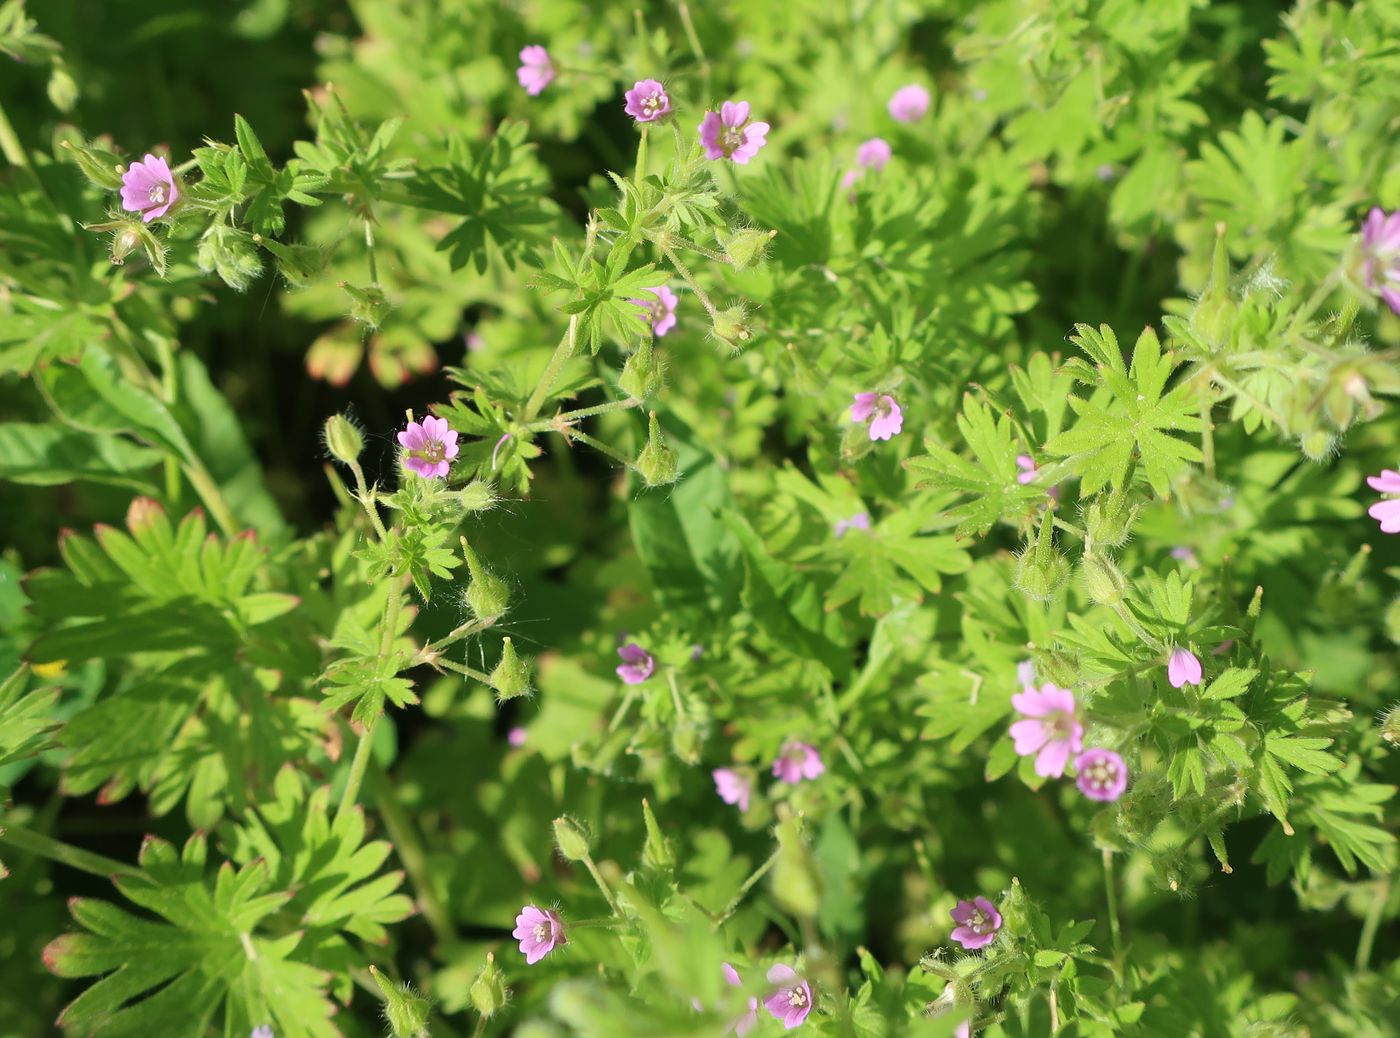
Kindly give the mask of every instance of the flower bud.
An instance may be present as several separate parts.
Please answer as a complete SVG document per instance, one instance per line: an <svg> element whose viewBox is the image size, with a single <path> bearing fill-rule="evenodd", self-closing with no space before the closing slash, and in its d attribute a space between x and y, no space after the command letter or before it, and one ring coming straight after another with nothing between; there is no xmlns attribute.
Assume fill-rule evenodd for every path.
<svg viewBox="0 0 1400 1038"><path fill-rule="evenodd" d="M1085 529L1090 543L1118 547L1126 543L1130 536L1139 510L1139 505L1127 505L1125 488L1113 489L1107 496L1101 495L1093 500L1084 510Z"/></svg>
<svg viewBox="0 0 1400 1038"><path fill-rule="evenodd" d="M803 843L798 832L798 822L790 817L775 829L779 844L771 875L771 887L777 901L784 910L799 917L812 918L818 913L821 900L821 883L820 874L809 850Z"/></svg>
<svg viewBox="0 0 1400 1038"><path fill-rule="evenodd" d="M361 322L371 329L378 329L393 308L383 291L377 284L363 288L341 281L338 286L351 297L349 316L354 320Z"/></svg>
<svg viewBox="0 0 1400 1038"><path fill-rule="evenodd" d="M1230 263L1225 241L1225 225L1221 223L1216 226L1216 240L1213 254L1211 279L1190 317L1191 328L1198 333L1212 352L1217 352L1228 344L1235 316L1238 308L1230 293Z"/></svg>
<svg viewBox="0 0 1400 1038"><path fill-rule="evenodd" d="M1101 553L1085 553L1081 560L1081 570L1086 590L1091 600L1097 604L1111 606L1122 602L1126 594L1126 580L1121 572L1111 559Z"/></svg>
<svg viewBox="0 0 1400 1038"><path fill-rule="evenodd" d="M374 966L370 966L371 973L385 999L383 1012L392 1038L430 1038L427 1024L431 1005L429 1001L417 995L409 984L396 984L388 979Z"/></svg>
<svg viewBox="0 0 1400 1038"><path fill-rule="evenodd" d="M493 953L488 952L484 966L473 981L469 991L469 996L472 1006L482 1018L488 1019L505 1006L509 1000L510 991L506 986L503 972L496 966Z"/></svg>
<svg viewBox="0 0 1400 1038"><path fill-rule="evenodd" d="M737 269L745 270L757 265L763 261L768 245L777 234L776 230L765 231L749 228L746 228L731 232L721 232L719 236L720 243L731 264Z"/></svg>
<svg viewBox="0 0 1400 1038"><path fill-rule="evenodd" d="M203 273L216 273L233 290L243 292L261 272L262 262L250 235L225 224L216 222L209 227L200 240L197 251L197 264Z"/></svg>
<svg viewBox="0 0 1400 1038"><path fill-rule="evenodd" d="M747 314L742 306L734 306L715 313L712 317L712 333L715 338L737 352L753 338L753 331L747 320Z"/></svg>
<svg viewBox="0 0 1400 1038"><path fill-rule="evenodd" d="M142 238L139 230L132 226L124 226L114 232L110 249L110 262L115 265L122 265L131 253L142 246Z"/></svg>
<svg viewBox="0 0 1400 1038"><path fill-rule="evenodd" d="M631 397L638 400L650 398L658 393L664 384L664 360L655 353L652 338L648 336L642 340L641 346L626 359L619 382L620 388Z"/></svg>
<svg viewBox="0 0 1400 1038"><path fill-rule="evenodd" d="M458 496L459 504L465 512L472 513L489 510L494 506L498 499L495 495L492 486L483 480L477 479L470 482L460 490Z"/></svg>
<svg viewBox="0 0 1400 1038"><path fill-rule="evenodd" d="M88 180L98 187L107 190L119 190L122 185L123 166L119 157L111 151L97 147L91 143L77 144L66 140L58 142Z"/></svg>
<svg viewBox="0 0 1400 1038"><path fill-rule="evenodd" d="M575 820L566 816L562 816L554 820L553 827L556 844L562 857L570 861L583 861L589 858L591 850L589 836L581 824Z"/></svg>
<svg viewBox="0 0 1400 1038"><path fill-rule="evenodd" d="M464 537L460 541L464 558L468 566L470 578L464 597L466 605L477 619L490 622L506 612L509 602L509 591L504 581L490 572L481 562Z"/></svg>
<svg viewBox="0 0 1400 1038"><path fill-rule="evenodd" d="M363 450L364 442L362 432L351 419L344 415L337 414L327 419L323 428L323 440L328 451L335 459L347 465L355 463Z"/></svg>
<svg viewBox="0 0 1400 1038"><path fill-rule="evenodd" d="M526 695L531 692L529 665L517 655L510 638L506 637L503 641L502 655L499 662L489 676L491 685L496 692L498 700L504 701Z"/></svg>
<svg viewBox="0 0 1400 1038"><path fill-rule="evenodd" d="M1029 598L1039 601L1050 600L1069 574L1069 563L1053 545L1053 512L1047 508L1043 514L1040 528L1034 545L1028 545L1017 558L1014 580L1015 587Z"/></svg>
<svg viewBox="0 0 1400 1038"><path fill-rule="evenodd" d="M673 869L676 863L674 853L658 822L648 800L644 797L642 801L646 839L643 850L643 861L650 868L660 871Z"/></svg>
<svg viewBox="0 0 1400 1038"><path fill-rule="evenodd" d="M1381 737L1389 746L1400 748L1400 703L1396 703L1383 712L1379 720L1379 728Z"/></svg>
<svg viewBox="0 0 1400 1038"><path fill-rule="evenodd" d="M1336 453L1340 442L1338 437L1323 429L1314 429L1299 436L1299 447L1302 453L1311 461L1319 464L1327 460Z"/></svg>
<svg viewBox="0 0 1400 1038"><path fill-rule="evenodd" d="M638 456L635 466L648 487L668 484L676 481L678 477L677 459L673 451L666 445L662 436L656 412L652 411L649 416L648 433L648 441Z"/></svg>

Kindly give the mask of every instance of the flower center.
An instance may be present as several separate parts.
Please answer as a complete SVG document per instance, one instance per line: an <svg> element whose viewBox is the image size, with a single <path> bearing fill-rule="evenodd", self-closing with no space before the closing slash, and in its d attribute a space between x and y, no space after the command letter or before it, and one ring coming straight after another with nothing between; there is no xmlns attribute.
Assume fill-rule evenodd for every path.
<svg viewBox="0 0 1400 1038"><path fill-rule="evenodd" d="M665 105L665 101L664 97L660 92L656 92L643 99L641 107L645 115L649 117L655 117Z"/></svg>
<svg viewBox="0 0 1400 1038"><path fill-rule="evenodd" d="M974 909L970 920L967 925L978 935L986 933L989 928L988 924L989 920L980 909Z"/></svg>
<svg viewBox="0 0 1400 1038"><path fill-rule="evenodd" d="M547 940L551 933L551 926L546 922L539 922L534 926L533 931L534 938L538 942L543 942Z"/></svg>
<svg viewBox="0 0 1400 1038"><path fill-rule="evenodd" d="M157 183L150 188L148 194L149 201L153 204L157 205L162 204L166 201L167 195L167 186L163 183Z"/></svg>
<svg viewBox="0 0 1400 1038"><path fill-rule="evenodd" d="M427 462L435 464L445 460L445 447L442 442L435 440L429 440L423 449L417 453Z"/></svg>
<svg viewBox="0 0 1400 1038"><path fill-rule="evenodd" d="M1117 766L1112 762L1105 759L1092 763L1087 770L1087 780L1091 787L1100 791L1106 791L1116 782L1118 771Z"/></svg>
<svg viewBox="0 0 1400 1038"><path fill-rule="evenodd" d="M807 997L805 991L800 988L794 988L789 990L788 995L788 1001L790 1006L795 1007L801 1007L807 1005Z"/></svg>
<svg viewBox="0 0 1400 1038"><path fill-rule="evenodd" d="M1057 711L1050 722L1052 731L1056 739L1070 739L1073 733L1074 719L1073 714L1062 711Z"/></svg>
<svg viewBox="0 0 1400 1038"><path fill-rule="evenodd" d="M746 135L743 129L738 127L728 127L720 134L719 143L726 154L731 154L745 143Z"/></svg>

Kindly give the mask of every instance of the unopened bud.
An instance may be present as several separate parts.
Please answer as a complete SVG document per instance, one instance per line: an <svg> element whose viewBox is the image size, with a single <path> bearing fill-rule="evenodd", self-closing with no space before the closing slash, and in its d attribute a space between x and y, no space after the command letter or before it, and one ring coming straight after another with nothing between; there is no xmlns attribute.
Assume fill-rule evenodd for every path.
<svg viewBox="0 0 1400 1038"><path fill-rule="evenodd" d="M638 456L635 466L649 488L674 482L678 477L678 467L675 453L664 443L656 413L652 411L649 416L648 429L648 441Z"/></svg>
<svg viewBox="0 0 1400 1038"><path fill-rule="evenodd" d="M507 637L503 640L502 654L499 662L489 676L491 685L496 692L499 700L504 701L529 694L531 690L529 666L519 656L513 646L511 638Z"/></svg>
<svg viewBox="0 0 1400 1038"><path fill-rule="evenodd" d="M1047 508L1042 516L1041 524L1035 543L1026 547L1017 558L1014 580L1015 587L1029 598L1038 601L1050 600L1069 574L1069 563L1053 544L1053 512Z"/></svg>
<svg viewBox="0 0 1400 1038"><path fill-rule="evenodd" d="M1085 529L1090 543L1119 548L1129 540L1140 506L1127 504L1125 488L1113 489L1107 496L1101 495L1093 500L1084 510Z"/></svg>
<svg viewBox="0 0 1400 1038"><path fill-rule="evenodd" d="M1315 463L1321 463L1327 460L1337 452L1339 441L1338 437L1323 429L1314 429L1299 436L1299 447L1306 458Z"/></svg>
<svg viewBox="0 0 1400 1038"><path fill-rule="evenodd" d="M591 851L589 836L581 824L567 815L555 819L553 826L555 841L561 856L570 861L583 861L589 858Z"/></svg>
<svg viewBox="0 0 1400 1038"><path fill-rule="evenodd" d="M142 239L139 231L127 225L114 232L110 249L110 261L115 265L122 265L130 254L142 246Z"/></svg>
<svg viewBox="0 0 1400 1038"><path fill-rule="evenodd" d="M495 495L492 486L483 480L476 479L471 481L459 491L458 498L459 504L465 512L472 513L489 510L495 505L498 499Z"/></svg>
<svg viewBox="0 0 1400 1038"><path fill-rule="evenodd" d="M652 339L650 335L642 340L641 345L626 360L619 382L620 387L630 398L641 400L655 396L664 384L664 361L654 350Z"/></svg>
<svg viewBox="0 0 1400 1038"><path fill-rule="evenodd" d="M503 972L495 965L494 954L488 953L483 967L474 980L470 988L469 997L473 1007L482 1018L488 1019L505 1006L509 999L509 990L506 986Z"/></svg>
<svg viewBox="0 0 1400 1038"><path fill-rule="evenodd" d="M776 230L766 231L749 228L745 228L732 232L719 234L720 242L729 261L736 269L745 270L757 265L762 262L768 246L776 234Z"/></svg>
<svg viewBox="0 0 1400 1038"><path fill-rule="evenodd" d="M1081 560L1081 572L1083 576L1085 588L1091 600L1097 604L1111 606L1122 602L1126 594L1126 581L1122 573L1110 558L1100 553L1085 553Z"/></svg>
<svg viewBox="0 0 1400 1038"><path fill-rule="evenodd" d="M646 839L643 850L643 861L648 867L659 871L673 869L676 863L674 853L658 822L648 800L643 797L642 801Z"/></svg>
<svg viewBox="0 0 1400 1038"><path fill-rule="evenodd" d="M261 272L262 262L251 236L224 223L216 222L201 237L197 251L197 264L203 273L215 273L233 290L243 292Z"/></svg>
<svg viewBox="0 0 1400 1038"><path fill-rule="evenodd" d="M353 421L346 416L337 414L328 418L323 427L323 439L326 447L333 458L347 465L355 463L362 452L364 444L363 434Z"/></svg>
<svg viewBox="0 0 1400 1038"><path fill-rule="evenodd" d="M752 329L747 319L747 314L742 306L734 306L715 313L712 318L712 333L715 338L737 352L753 338Z"/></svg>
<svg viewBox="0 0 1400 1038"><path fill-rule="evenodd" d="M431 1005L429 1001L421 997L407 984L397 984L387 978L374 966L370 966L371 973L385 999L383 1012L392 1038L429 1038L428 1021Z"/></svg>
<svg viewBox="0 0 1400 1038"><path fill-rule="evenodd" d="M504 581L489 571L481 562L464 537L460 541L463 554L468 566L470 579L464 596L466 605L478 619L489 622L505 613L509 604L509 591Z"/></svg>
<svg viewBox="0 0 1400 1038"><path fill-rule="evenodd" d="M1379 722L1379 727L1381 738L1392 747L1400 747L1400 703L1396 703L1387 709L1381 716Z"/></svg>
<svg viewBox="0 0 1400 1038"><path fill-rule="evenodd" d="M1228 252L1225 242L1225 227L1223 223L1217 225L1211 277L1206 289L1198 301L1190 317L1190 324L1214 353L1228 344L1238 307L1230 293L1230 266Z"/></svg>

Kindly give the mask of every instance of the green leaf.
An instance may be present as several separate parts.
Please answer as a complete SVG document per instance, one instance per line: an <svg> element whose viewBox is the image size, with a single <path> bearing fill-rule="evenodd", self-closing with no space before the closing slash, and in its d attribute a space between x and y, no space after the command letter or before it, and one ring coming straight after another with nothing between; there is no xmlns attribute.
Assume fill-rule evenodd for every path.
<svg viewBox="0 0 1400 1038"><path fill-rule="evenodd" d="M156 488L138 475L157 465L164 456L162 452L136 444L116 436L103 436L53 425L0 423L0 478L23 484L48 486L80 481L104 483L128 487L139 492L154 493Z"/></svg>

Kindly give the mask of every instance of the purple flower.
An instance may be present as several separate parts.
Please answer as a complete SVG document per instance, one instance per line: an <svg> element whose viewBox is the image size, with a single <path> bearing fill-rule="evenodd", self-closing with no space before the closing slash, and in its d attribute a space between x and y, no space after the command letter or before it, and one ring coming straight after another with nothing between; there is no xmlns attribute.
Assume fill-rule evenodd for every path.
<svg viewBox="0 0 1400 1038"><path fill-rule="evenodd" d="M1178 689L1187 684L1201 685L1202 675L1202 666L1200 660L1189 649L1177 648L1171 654L1167 666L1168 678L1171 685Z"/></svg>
<svg viewBox="0 0 1400 1038"><path fill-rule="evenodd" d="M1035 682L1035 668L1032 660L1028 659L1017 663L1017 674L1018 680L1024 689L1028 689L1032 690Z"/></svg>
<svg viewBox="0 0 1400 1038"><path fill-rule="evenodd" d="M747 1009L743 1015L730 1022L726 1028L726 1034L731 1031L741 1038L749 1032L756 1024L758 1020L758 998L751 995L748 1000ZM728 962L722 964L722 969L726 982L735 987L743 986L739 972Z"/></svg>
<svg viewBox="0 0 1400 1038"><path fill-rule="evenodd" d="M747 812L750 805L751 785L748 779L731 769L720 768L713 770L712 774L718 795L725 803L737 805L741 812Z"/></svg>
<svg viewBox="0 0 1400 1038"><path fill-rule="evenodd" d="M274 1032L270 1025L263 1024L255 1028L250 1034L250 1038L274 1038Z"/></svg>
<svg viewBox="0 0 1400 1038"><path fill-rule="evenodd" d="M1389 534L1400 533L1400 498L1391 498L1374 503L1368 510L1368 515L1379 522L1381 532ZM1400 471L1384 469L1379 476L1368 476L1366 481L1371 488L1381 493L1400 495Z"/></svg>
<svg viewBox="0 0 1400 1038"><path fill-rule="evenodd" d="M557 947L567 943L563 923L555 912L540 909L533 905L525 905L516 918L516 926L511 935L519 940L520 950L526 957L527 964L533 965Z"/></svg>
<svg viewBox="0 0 1400 1038"><path fill-rule="evenodd" d="M891 146L883 138L875 137L865 141L858 147L856 155L857 162L860 166L877 170L883 169L892 156Z"/></svg>
<svg viewBox="0 0 1400 1038"><path fill-rule="evenodd" d="M1035 772L1044 777L1062 777L1071 755L1082 750L1083 725L1077 720L1075 700L1071 691L1061 689L1052 683L1045 683L1039 690L1028 688L1011 697L1012 706L1025 717L1013 723L1008 730L1014 741L1015 752L1021 756L1036 755Z"/></svg>
<svg viewBox="0 0 1400 1038"><path fill-rule="evenodd" d="M531 45L523 48L519 54L521 64L517 71L517 77L520 84L530 96L539 95L556 76L547 48L539 45Z"/></svg>
<svg viewBox="0 0 1400 1038"><path fill-rule="evenodd" d="M1090 748L1075 759L1074 764L1077 774L1076 783L1081 792L1090 799L1106 802L1117 801L1126 789L1128 778L1128 769L1122 757L1114 751L1102 748Z"/></svg>
<svg viewBox="0 0 1400 1038"><path fill-rule="evenodd" d="M515 726L508 730L507 739L509 746L518 748L524 746L527 740L527 730L522 726Z"/></svg>
<svg viewBox="0 0 1400 1038"><path fill-rule="evenodd" d="M406 429L398 431L397 440L405 450L403 461L406 467L424 478L445 477L450 470L450 461L459 454L458 433L450 428L445 419L427 415L421 422L410 421Z"/></svg>
<svg viewBox="0 0 1400 1038"><path fill-rule="evenodd" d="M121 199L124 210L142 213L142 220L146 223L164 216L181 195L166 159L147 153L140 162L132 163L122 175Z"/></svg>
<svg viewBox="0 0 1400 1038"><path fill-rule="evenodd" d="M870 526L870 515L865 512L858 512L849 519L838 520L834 525L834 537L838 539L844 536L847 531L852 529L869 530Z"/></svg>
<svg viewBox="0 0 1400 1038"><path fill-rule="evenodd" d="M625 92L625 111L638 122L645 123L656 121L672 111L669 97L661 83L653 79L647 79L636 82L631 90Z"/></svg>
<svg viewBox="0 0 1400 1038"><path fill-rule="evenodd" d="M655 336L662 337L677 324L675 313L679 299L669 287L663 285L650 290L656 296L655 300L631 299L630 302L646 311L647 319Z"/></svg>
<svg viewBox="0 0 1400 1038"><path fill-rule="evenodd" d="M902 411L893 397L872 392L854 393L854 401L850 409L850 420L856 423L869 422L869 436L872 441L887 440L902 430Z"/></svg>
<svg viewBox="0 0 1400 1038"><path fill-rule="evenodd" d="M722 104L720 114L708 110L698 128L701 144L707 158L712 160L727 158L738 164L747 164L766 143L766 135L771 126L765 122L747 123L750 108L747 101L727 101Z"/></svg>
<svg viewBox="0 0 1400 1038"><path fill-rule="evenodd" d="M651 655L634 642L630 642L618 648L617 652L623 663L616 668L616 672L626 684L635 685L646 681L652 674L655 668L655 662Z"/></svg>
<svg viewBox="0 0 1400 1038"><path fill-rule="evenodd" d="M967 950L979 949L991 943L995 938L1002 924L1002 917L995 906L985 897L979 896L972 900L962 900L949 912L952 918L958 925L951 932L951 939Z"/></svg>
<svg viewBox="0 0 1400 1038"><path fill-rule="evenodd" d="M778 989L763 1002L771 1015L783 1023L785 1029L795 1028L807 1018L812 1008L812 993L808 982L804 980L789 966L777 963L768 970L767 978L770 983L778 985Z"/></svg>
<svg viewBox="0 0 1400 1038"><path fill-rule="evenodd" d="M1400 314L1400 209L1387 215L1380 207L1373 207L1362 228L1362 273L1367 288L1382 299L1394 313Z"/></svg>
<svg viewBox="0 0 1400 1038"><path fill-rule="evenodd" d="M815 779L824 773L826 769L817 749L809 744L795 741L789 741L783 745L779 756L772 765L772 774L782 782L794 785L802 781Z"/></svg>
<svg viewBox="0 0 1400 1038"><path fill-rule="evenodd" d="M910 123L922 119L930 107L931 97L928 90L917 84L903 86L893 94L888 103L888 110L891 116L899 122Z"/></svg>
<svg viewBox="0 0 1400 1038"><path fill-rule="evenodd" d="M1193 549L1189 546L1174 546L1170 551L1170 555L1173 559L1193 565L1198 563L1197 557Z"/></svg>
<svg viewBox="0 0 1400 1038"><path fill-rule="evenodd" d="M1032 457L1023 454L1016 456L1015 462L1020 471L1017 476L1018 483L1024 485L1031 483L1037 478L1038 469Z"/></svg>

